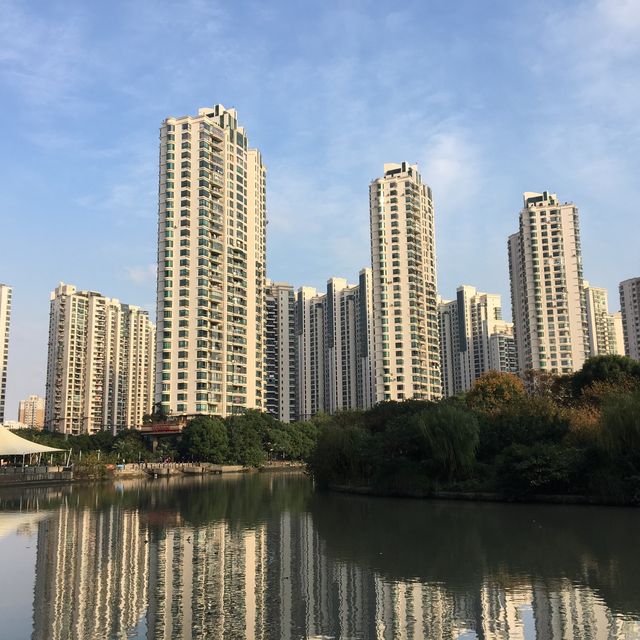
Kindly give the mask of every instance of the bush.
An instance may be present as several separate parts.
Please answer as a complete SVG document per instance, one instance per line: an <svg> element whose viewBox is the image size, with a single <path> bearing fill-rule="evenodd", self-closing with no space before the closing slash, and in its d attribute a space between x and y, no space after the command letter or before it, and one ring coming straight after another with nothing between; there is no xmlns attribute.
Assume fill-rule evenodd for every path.
<svg viewBox="0 0 640 640"><path fill-rule="evenodd" d="M367 431L358 425L339 426L331 422L321 427L316 446L311 456L309 464L315 479L319 486L326 487L332 484L345 484L350 483L361 485L369 483L372 478L371 468L370 464L364 462L371 445L371 437Z"/></svg>
<svg viewBox="0 0 640 640"><path fill-rule="evenodd" d="M390 425L385 437L386 444L385 451L395 452L396 456L418 462L422 462L426 473L433 478L449 479L465 475L475 462L475 454L478 443L478 425L476 417L467 410L455 406L442 404L432 409L424 410L407 418L396 418Z"/></svg>
<svg viewBox="0 0 640 640"><path fill-rule="evenodd" d="M569 419L567 413L555 405L553 401L547 398L534 396L521 398L517 403L513 402L510 406L498 414L480 416L480 438L478 456L483 461L490 462L504 449L514 444L531 445L537 442L548 442L557 443L562 440L569 430Z"/></svg>
<svg viewBox="0 0 640 640"><path fill-rule="evenodd" d="M575 487L578 479L584 477L585 454L583 450L552 443L539 442L529 446L516 444L506 449L499 459L497 476L498 486L505 494L513 496L523 496L542 493L553 494L567 493Z"/></svg>
<svg viewBox="0 0 640 640"><path fill-rule="evenodd" d="M614 460L624 461L640 473L640 393L618 396L610 399L603 408L602 427L600 434L600 444L603 450Z"/></svg>

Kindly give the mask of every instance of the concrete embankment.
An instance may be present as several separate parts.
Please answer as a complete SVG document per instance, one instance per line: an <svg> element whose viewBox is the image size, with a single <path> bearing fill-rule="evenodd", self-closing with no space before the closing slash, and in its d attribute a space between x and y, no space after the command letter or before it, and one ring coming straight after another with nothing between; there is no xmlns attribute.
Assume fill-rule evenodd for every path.
<svg viewBox="0 0 640 640"><path fill-rule="evenodd" d="M40 467L32 467L3 469L0 473L0 488L25 485L39 485L65 483L72 482L74 478L73 472L62 467L56 467L42 466Z"/></svg>
<svg viewBox="0 0 640 640"><path fill-rule="evenodd" d="M0 487L10 486L69 483L142 478L166 478L180 476L236 474L262 472L304 472L307 466L302 463L277 461L268 463L259 468L247 467L240 465L220 465L209 463L134 463L119 465L110 464L90 469L79 467L74 470L58 467L44 467L7 468L0 470Z"/></svg>

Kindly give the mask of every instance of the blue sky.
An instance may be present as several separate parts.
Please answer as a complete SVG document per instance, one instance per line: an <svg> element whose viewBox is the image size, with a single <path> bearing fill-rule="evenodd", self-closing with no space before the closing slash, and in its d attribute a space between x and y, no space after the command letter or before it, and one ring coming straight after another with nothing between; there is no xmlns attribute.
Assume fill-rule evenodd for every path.
<svg viewBox="0 0 640 640"><path fill-rule="evenodd" d="M30 393L44 393L49 293L60 280L154 310L158 128L165 116L186 114L216 103L236 107L252 146L260 147L268 169L268 273L274 279L321 287L334 274L355 281L358 270L369 263L368 183L381 174L383 162L416 161L435 198L439 290L449 297L462 282L503 296L505 315L510 316L506 239L516 229L522 191L551 190L580 207L585 275L594 284L609 287L611 309L618 310L617 283L640 274L640 177L640 3L635 0L531 1L304 2L126 1L101 2L0 0L0 91L3 116L4 152L0 157L3 185L0 194L0 280L15 287L9 363L7 418L16 417L18 400Z"/></svg>

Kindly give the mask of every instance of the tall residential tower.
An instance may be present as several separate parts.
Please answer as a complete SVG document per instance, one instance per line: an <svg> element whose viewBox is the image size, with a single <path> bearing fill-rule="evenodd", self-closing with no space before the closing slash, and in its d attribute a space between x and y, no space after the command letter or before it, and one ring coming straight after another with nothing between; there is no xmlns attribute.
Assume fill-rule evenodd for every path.
<svg viewBox="0 0 640 640"><path fill-rule="evenodd" d="M585 301L586 307L590 357L606 355L624 355L624 346L622 320L621 313L610 313L608 306L608 294L606 289L598 287L590 286L588 282L584 280Z"/></svg>
<svg viewBox="0 0 640 640"><path fill-rule="evenodd" d="M23 424L32 429L43 429L44 425L45 409L45 398L35 395L30 395L28 398L19 402L18 421Z"/></svg>
<svg viewBox="0 0 640 640"><path fill-rule="evenodd" d="M0 284L0 425L4 422L5 397L6 391L9 339L12 293L12 289L8 285Z"/></svg>
<svg viewBox="0 0 640 640"><path fill-rule="evenodd" d="M512 324L502 320L501 295L478 292L473 286L464 285L457 288L456 299L451 301L443 300L439 303L443 392L446 397L469 390L480 375L491 370L517 374L517 366Z"/></svg>
<svg viewBox="0 0 640 640"><path fill-rule="evenodd" d="M625 353L627 356L640 361L640 277L636 277L624 281L620 283L619 288L623 329Z"/></svg>
<svg viewBox="0 0 640 640"><path fill-rule="evenodd" d="M404 162L400 164L384 164L384 176L373 181L370 186L370 214L375 360L375 401L414 399L434 400L441 396L439 328L436 287L436 265L434 211L431 189L423 182L416 166Z"/></svg>
<svg viewBox="0 0 640 640"><path fill-rule="evenodd" d="M564 374L579 370L588 356L589 348L578 215L578 208L572 203L560 203L556 195L546 192L540 193L524 192L524 206L520 213L519 231L511 236L508 241L512 307L519 367L520 372L532 369Z"/></svg>
<svg viewBox="0 0 640 640"><path fill-rule="evenodd" d="M104 431L115 433L121 430L140 427L144 415L152 412L155 329L146 312L135 306L127 305L93 291L77 291L74 286L61 283L51 295L45 414L45 429L74 435Z"/></svg>
<svg viewBox="0 0 640 640"><path fill-rule="evenodd" d="M297 414L296 405L295 294L291 284L267 281L266 292L266 411L281 421L288 422L295 420Z"/></svg>
<svg viewBox="0 0 640 640"><path fill-rule="evenodd" d="M161 124L160 143L157 312L157 355L155 397L167 413L182 415L208 414L223 416L241 412L248 408L265 409L265 283L266 206L265 191L266 172L259 151L249 148L246 132L238 123L236 111L217 105L211 108L201 108L196 116L169 117Z"/></svg>

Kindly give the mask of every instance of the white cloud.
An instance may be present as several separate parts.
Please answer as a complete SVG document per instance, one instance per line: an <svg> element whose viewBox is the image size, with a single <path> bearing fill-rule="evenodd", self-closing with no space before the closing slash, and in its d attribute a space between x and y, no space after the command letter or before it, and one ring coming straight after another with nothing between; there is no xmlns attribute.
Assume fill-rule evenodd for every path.
<svg viewBox="0 0 640 640"><path fill-rule="evenodd" d="M126 267L125 272L125 278L132 283L138 286L147 286L156 281L156 263L151 263L153 264L130 266L132 267Z"/></svg>

